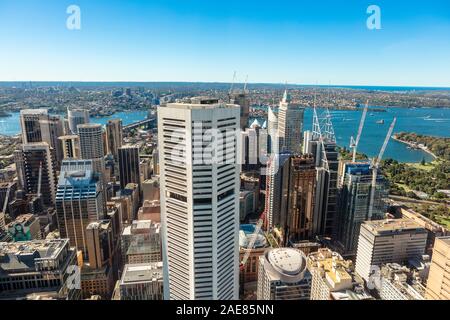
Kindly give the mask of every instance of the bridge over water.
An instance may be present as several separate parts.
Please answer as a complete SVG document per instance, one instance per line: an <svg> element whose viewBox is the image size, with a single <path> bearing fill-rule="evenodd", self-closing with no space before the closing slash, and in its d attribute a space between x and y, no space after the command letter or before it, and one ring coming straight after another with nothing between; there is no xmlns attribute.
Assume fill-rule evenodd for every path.
<svg viewBox="0 0 450 320"><path fill-rule="evenodd" d="M123 131L126 132L127 132L133 129L144 129L146 130L154 128L156 124L156 117L151 117L153 118L148 118L140 121L129 124L130 125L123 126Z"/></svg>

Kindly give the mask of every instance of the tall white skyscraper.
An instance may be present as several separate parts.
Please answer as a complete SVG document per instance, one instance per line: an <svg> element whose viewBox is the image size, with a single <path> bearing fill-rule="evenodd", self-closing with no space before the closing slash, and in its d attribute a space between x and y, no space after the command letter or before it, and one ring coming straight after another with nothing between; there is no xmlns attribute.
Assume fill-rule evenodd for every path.
<svg viewBox="0 0 450 320"><path fill-rule="evenodd" d="M105 166L104 159L105 154L103 144L103 135L102 126L99 124L82 124L77 126L80 139L80 151L82 159L92 159L94 171L98 172L103 174Z"/></svg>
<svg viewBox="0 0 450 320"><path fill-rule="evenodd" d="M81 124L85 124L89 123L89 111L84 109L75 109L71 110L69 109L67 110L68 116L69 128L72 134L77 134L77 126Z"/></svg>
<svg viewBox="0 0 450 320"><path fill-rule="evenodd" d="M278 118L278 133L280 141L280 150L285 151L289 151L294 153L298 153L301 151L302 139L302 135L304 112L304 108L299 105L291 104L291 99L286 89L282 100L280 103Z"/></svg>
<svg viewBox="0 0 450 320"><path fill-rule="evenodd" d="M240 119L240 106L223 104L214 99L202 98L192 98L190 103L174 103L158 108L158 137L161 184L161 214L163 229L163 258L165 262L165 299L208 299L221 300L238 298L239 253L239 167L237 163Z"/></svg>

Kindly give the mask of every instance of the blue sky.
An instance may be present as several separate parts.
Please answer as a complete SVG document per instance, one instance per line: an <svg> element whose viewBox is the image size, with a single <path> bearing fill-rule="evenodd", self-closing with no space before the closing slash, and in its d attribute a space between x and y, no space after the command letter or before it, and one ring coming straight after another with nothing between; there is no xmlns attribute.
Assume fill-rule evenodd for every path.
<svg viewBox="0 0 450 320"><path fill-rule="evenodd" d="M249 82L258 82L312 84L430 86L450 86L450 1L359 0L312 1L300 0L270 1L258 0L129 0L125 1L101 0L0 0L0 81L214 81L229 82L235 70L241 82L249 74ZM81 8L81 30L67 30L66 25L66 8L73 3ZM375 4L381 8L382 30L370 30L366 28L367 6Z"/></svg>

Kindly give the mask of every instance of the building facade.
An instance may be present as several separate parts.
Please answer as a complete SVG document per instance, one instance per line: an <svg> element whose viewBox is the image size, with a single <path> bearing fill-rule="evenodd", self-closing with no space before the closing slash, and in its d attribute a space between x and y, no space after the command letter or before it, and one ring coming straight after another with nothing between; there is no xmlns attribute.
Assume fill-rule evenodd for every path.
<svg viewBox="0 0 450 320"><path fill-rule="evenodd" d="M265 254L259 257L258 283L257 290L257 300L309 300L311 289L311 276L307 268L307 262L306 257L301 250L289 248L280 248L266 251Z"/></svg>
<svg viewBox="0 0 450 320"><path fill-rule="evenodd" d="M450 300L450 237L443 237L435 239L435 242L429 276L427 282L426 299L431 300Z"/></svg>
<svg viewBox="0 0 450 320"><path fill-rule="evenodd" d="M408 219L398 219L394 220L388 219L387 220L369 221L363 222L361 225L356 258L356 272L366 281L374 281L370 277L373 273L380 269L382 264L389 263L403 263L413 258L421 257L425 251L427 238L427 234L426 230L416 223Z"/></svg>
<svg viewBox="0 0 450 320"><path fill-rule="evenodd" d="M240 106L219 103L217 99L201 98L193 98L190 102L169 104L165 107L158 107L158 131L159 159L161 183L161 214L163 229L163 260L168 262L165 266L165 278L166 298L175 299L208 299L221 300L238 298L239 256L238 234L239 222L239 195L238 136L240 120ZM213 136L215 143L210 146Z"/></svg>

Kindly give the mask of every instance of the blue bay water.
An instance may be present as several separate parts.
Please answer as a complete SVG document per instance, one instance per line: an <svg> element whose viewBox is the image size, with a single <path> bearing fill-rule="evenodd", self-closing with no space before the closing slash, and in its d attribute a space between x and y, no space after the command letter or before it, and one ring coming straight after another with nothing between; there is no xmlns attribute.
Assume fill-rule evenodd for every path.
<svg viewBox="0 0 450 320"><path fill-rule="evenodd" d="M382 144L390 124L395 116L397 118L397 124L394 132L415 132L420 134L444 137L450 137L450 109L446 108L419 108L415 109L399 108L386 108L386 112L369 112L367 116L358 151L373 157L377 155ZM349 146L351 135L356 136L362 111L344 111L336 110L331 112L337 143L341 146ZM431 155L419 150L411 150L406 148L406 145L391 139L386 150L384 158L393 158L402 162L420 162L424 157L427 162L433 159ZM147 115L147 111L132 111L130 112L119 112L110 117L96 118L91 118L91 122L96 123L105 124L110 119L122 119L124 125L129 124L144 119ZM0 118L0 134L5 135L14 135L20 133L19 113L12 113L12 117ZM308 108L305 112L304 125L304 130L310 130L312 126L312 110ZM380 120L384 120L384 124L376 124Z"/></svg>

